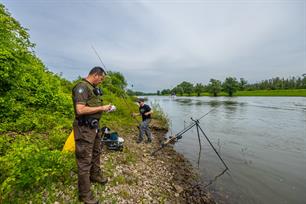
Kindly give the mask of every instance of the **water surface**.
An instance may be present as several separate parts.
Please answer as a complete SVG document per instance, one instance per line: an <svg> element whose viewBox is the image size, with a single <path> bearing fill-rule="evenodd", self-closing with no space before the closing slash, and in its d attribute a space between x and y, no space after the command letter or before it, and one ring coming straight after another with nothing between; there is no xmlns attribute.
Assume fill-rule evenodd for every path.
<svg viewBox="0 0 306 204"><path fill-rule="evenodd" d="M306 98L298 97L235 97L231 98L225 97L178 97L174 98L151 96L148 103L158 103L170 119L171 129L167 135L179 132L191 122L190 117L197 119L215 107L215 109L200 121L200 125L230 169L229 174L225 174L210 186L209 190L214 193L215 199L220 203L306 203ZM184 155L200 171L202 183L206 184L225 168L205 138L201 135L202 150L199 158L199 145L197 131L193 127L175 146L176 150Z"/></svg>

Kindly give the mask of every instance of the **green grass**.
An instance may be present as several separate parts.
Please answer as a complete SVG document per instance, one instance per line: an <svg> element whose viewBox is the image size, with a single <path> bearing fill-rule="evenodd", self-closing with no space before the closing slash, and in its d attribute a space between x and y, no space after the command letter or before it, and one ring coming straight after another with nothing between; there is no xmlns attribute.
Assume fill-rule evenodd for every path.
<svg viewBox="0 0 306 204"><path fill-rule="evenodd" d="M264 90L246 91L239 91L235 93L235 96L299 96L306 97L306 89L289 89L287 90Z"/></svg>

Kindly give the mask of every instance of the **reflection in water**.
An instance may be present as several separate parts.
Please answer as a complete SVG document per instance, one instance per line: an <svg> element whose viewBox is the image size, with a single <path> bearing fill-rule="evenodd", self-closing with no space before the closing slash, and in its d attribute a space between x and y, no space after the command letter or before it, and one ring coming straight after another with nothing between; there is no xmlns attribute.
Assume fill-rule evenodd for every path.
<svg viewBox="0 0 306 204"><path fill-rule="evenodd" d="M222 105L226 107L233 106L243 106L246 104L243 102L239 102L231 100L224 101L212 100L206 101L200 100L196 100L192 101L190 100L186 101L186 99L182 99L178 102L182 102L186 104L199 106L208 105L212 107L222 106L220 105ZM193 102L195 103L192 103Z"/></svg>
<svg viewBox="0 0 306 204"><path fill-rule="evenodd" d="M181 99L183 98L178 98L174 100L177 102L178 102L183 105L190 105L192 101L193 100L186 98L188 99L185 98Z"/></svg>

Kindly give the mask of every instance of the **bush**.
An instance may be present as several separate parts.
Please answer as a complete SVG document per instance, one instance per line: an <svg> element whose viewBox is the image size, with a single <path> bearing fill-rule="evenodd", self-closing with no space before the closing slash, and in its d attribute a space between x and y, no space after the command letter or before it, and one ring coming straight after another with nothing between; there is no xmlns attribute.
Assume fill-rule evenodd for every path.
<svg viewBox="0 0 306 204"><path fill-rule="evenodd" d="M0 157L0 180L1 186L0 191L3 200L11 200L12 196L19 195L15 193L22 191L31 191L46 187L52 182L56 182L59 181L63 183L69 183L72 179L70 175L71 171L76 171L76 167L74 157L74 155L70 153L63 153L57 150L49 150L46 146L46 142L37 142L32 145L33 139L31 140L27 137L23 136L19 136L4 156Z"/></svg>

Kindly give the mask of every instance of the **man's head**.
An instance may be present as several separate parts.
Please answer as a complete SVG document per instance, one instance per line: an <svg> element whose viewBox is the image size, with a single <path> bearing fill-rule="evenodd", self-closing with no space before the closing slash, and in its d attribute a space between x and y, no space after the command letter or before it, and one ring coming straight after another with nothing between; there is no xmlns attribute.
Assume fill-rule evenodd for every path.
<svg viewBox="0 0 306 204"><path fill-rule="evenodd" d="M139 98L138 100L137 98L137 101L140 107L141 105L141 108L144 104L144 99L143 98Z"/></svg>
<svg viewBox="0 0 306 204"><path fill-rule="evenodd" d="M92 68L89 73L86 79L94 85L97 85L101 83L104 79L106 75L106 73L104 69L98 66L97 66L93 68Z"/></svg>

